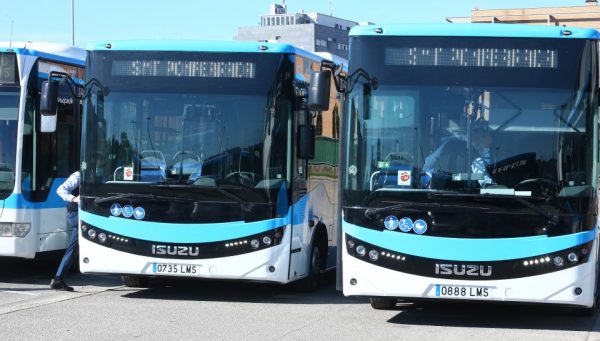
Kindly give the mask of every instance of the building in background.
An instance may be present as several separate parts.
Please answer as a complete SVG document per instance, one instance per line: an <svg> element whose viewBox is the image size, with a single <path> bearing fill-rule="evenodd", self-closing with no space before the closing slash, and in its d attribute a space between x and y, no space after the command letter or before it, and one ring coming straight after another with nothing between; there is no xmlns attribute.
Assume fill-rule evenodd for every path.
<svg viewBox="0 0 600 341"><path fill-rule="evenodd" d="M264 41L286 43L294 45L302 49L313 52L327 52L348 59L349 42L348 33L351 28L360 23L319 13L305 13L301 11L297 13L288 13L287 7L284 0L281 4L271 4L269 14L261 15L260 20L260 26L244 27L239 27L237 36L233 40L256 41Z"/></svg>
<svg viewBox="0 0 600 341"><path fill-rule="evenodd" d="M457 23L469 22L474 23L510 23L529 24L559 26L570 26L592 28L600 30L600 7L597 3L597 0L582 0L582 6L556 7L525 8L515 9L494 9L484 10L476 8L472 10L470 17L450 17L446 18L446 22Z"/></svg>

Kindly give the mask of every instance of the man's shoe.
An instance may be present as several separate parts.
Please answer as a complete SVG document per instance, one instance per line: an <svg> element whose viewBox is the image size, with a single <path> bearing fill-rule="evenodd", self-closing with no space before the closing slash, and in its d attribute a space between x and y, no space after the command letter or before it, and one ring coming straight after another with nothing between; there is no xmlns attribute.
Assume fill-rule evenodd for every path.
<svg viewBox="0 0 600 341"><path fill-rule="evenodd" d="M58 279L52 279L51 283L50 284L51 289L69 291L74 291L74 288L67 285L64 280Z"/></svg>

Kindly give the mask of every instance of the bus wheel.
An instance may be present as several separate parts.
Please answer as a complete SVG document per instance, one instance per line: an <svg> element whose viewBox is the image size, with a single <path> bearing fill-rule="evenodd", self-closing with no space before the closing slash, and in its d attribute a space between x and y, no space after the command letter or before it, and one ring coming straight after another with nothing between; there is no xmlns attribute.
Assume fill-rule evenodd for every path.
<svg viewBox="0 0 600 341"><path fill-rule="evenodd" d="M321 269L322 260L321 259L321 253L317 245L313 245L312 247L309 274L308 276L302 279L295 282L293 286L295 290L303 292L308 292L316 290L320 283Z"/></svg>
<svg viewBox="0 0 600 341"><path fill-rule="evenodd" d="M123 283L128 287L148 287L149 277L131 275L123 275L122 278Z"/></svg>
<svg viewBox="0 0 600 341"><path fill-rule="evenodd" d="M373 309L382 310L391 310L396 308L397 299L388 298L380 297L371 297L370 299L370 303Z"/></svg>

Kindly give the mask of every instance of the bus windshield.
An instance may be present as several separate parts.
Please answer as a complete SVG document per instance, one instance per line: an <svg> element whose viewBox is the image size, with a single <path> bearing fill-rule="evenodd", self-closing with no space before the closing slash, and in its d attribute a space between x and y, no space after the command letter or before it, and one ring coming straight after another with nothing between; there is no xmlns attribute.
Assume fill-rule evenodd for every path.
<svg viewBox="0 0 600 341"><path fill-rule="evenodd" d="M90 52L91 65L89 77L99 82L88 89L85 104L85 134L87 138L84 152L85 166L83 177L87 195L100 197L121 192L155 192L159 190L199 191L204 188L243 188L245 192L244 200L259 202L271 202L270 189L276 192L289 184L288 143L287 135L291 111L291 90L282 85L284 77L290 77L291 65L284 55L262 55L258 58L249 54L164 52Z"/></svg>
<svg viewBox="0 0 600 341"><path fill-rule="evenodd" d="M14 88L0 87L0 199L4 199L12 192L14 185L15 174L17 123L19 103L19 88Z"/></svg>
<svg viewBox="0 0 600 341"><path fill-rule="evenodd" d="M542 206L541 210L553 213L588 214L592 208L589 204L597 179L592 175L594 167L593 146L596 142L593 116L598 103L594 101L597 68L594 62L595 44L584 40L533 39L451 38L425 37L417 39L402 37L383 37L379 39L358 38L354 40L351 70L362 69L377 82L367 81L365 76L349 82L354 85L348 98L348 109L345 190L345 205L376 206L395 201L389 197L408 199L415 201L465 200L473 197L517 197Z"/></svg>

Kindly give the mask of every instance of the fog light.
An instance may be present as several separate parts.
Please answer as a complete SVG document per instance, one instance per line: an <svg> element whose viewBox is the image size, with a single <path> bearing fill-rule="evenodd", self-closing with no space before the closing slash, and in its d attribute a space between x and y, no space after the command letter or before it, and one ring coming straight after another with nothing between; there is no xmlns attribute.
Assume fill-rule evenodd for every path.
<svg viewBox="0 0 600 341"><path fill-rule="evenodd" d="M269 246L272 242L272 241L271 237L267 236L264 236L262 240L265 245Z"/></svg>
<svg viewBox="0 0 600 341"><path fill-rule="evenodd" d="M86 257L84 258L83 259L83 263L88 264L89 263L89 259Z"/></svg>
<svg viewBox="0 0 600 341"><path fill-rule="evenodd" d="M275 272L275 267L273 266L269 266L268 269L268 271L272 273Z"/></svg>
<svg viewBox="0 0 600 341"><path fill-rule="evenodd" d="M356 247L356 253L360 256L362 257L363 256L366 254L366 248L364 246L360 245Z"/></svg>
<svg viewBox="0 0 600 341"><path fill-rule="evenodd" d="M577 295L581 295L582 293L582 289L578 287L574 289L574 293Z"/></svg>
<svg viewBox="0 0 600 341"><path fill-rule="evenodd" d="M354 240L350 239L351 240L347 240L347 247L350 249L354 248L355 244Z"/></svg>
<svg viewBox="0 0 600 341"><path fill-rule="evenodd" d="M357 280L355 278L351 278L353 279L350 279L350 284L354 286L355 285L357 284Z"/></svg>
<svg viewBox="0 0 600 341"><path fill-rule="evenodd" d="M260 243L257 239L253 239L252 241L251 239L250 245L253 249L257 249L260 245Z"/></svg>
<svg viewBox="0 0 600 341"><path fill-rule="evenodd" d="M88 231L88 235L90 239L94 239L96 236L96 231L93 229L89 229Z"/></svg>
<svg viewBox="0 0 600 341"><path fill-rule="evenodd" d="M569 253L567 257L568 261L572 263L576 263L578 261L578 257L575 253L571 252L572 253Z"/></svg>
<svg viewBox="0 0 600 341"><path fill-rule="evenodd" d="M379 256L379 253L375 250L371 250L369 253L369 258L374 261L377 261Z"/></svg>
<svg viewBox="0 0 600 341"><path fill-rule="evenodd" d="M553 258L553 262L556 267L562 267L564 265L564 261L562 257L558 256L557 256Z"/></svg>
<svg viewBox="0 0 600 341"><path fill-rule="evenodd" d="M102 243L104 243L106 240L106 235L103 233L99 233L98 236L98 240Z"/></svg>

